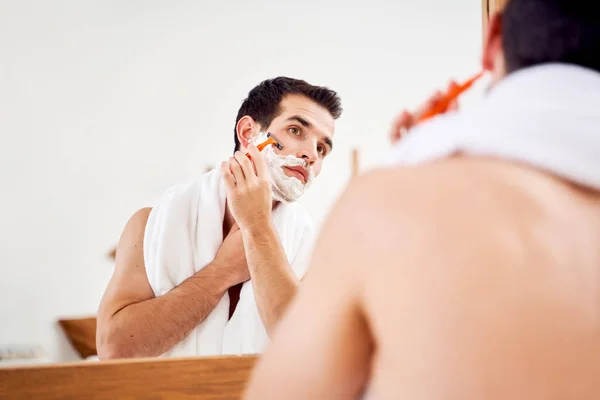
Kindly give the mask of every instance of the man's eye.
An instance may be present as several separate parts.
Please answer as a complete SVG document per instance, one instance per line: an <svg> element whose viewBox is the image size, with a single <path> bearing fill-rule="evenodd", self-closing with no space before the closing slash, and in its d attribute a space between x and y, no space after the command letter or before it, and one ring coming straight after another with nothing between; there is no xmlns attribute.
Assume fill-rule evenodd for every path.
<svg viewBox="0 0 600 400"><path fill-rule="evenodd" d="M321 156L325 156L327 152L327 148L326 150L325 146L318 146L317 151L318 149L318 151Z"/></svg>
<svg viewBox="0 0 600 400"><path fill-rule="evenodd" d="M291 127L287 130L294 135L299 135L301 132L299 128L297 127Z"/></svg>

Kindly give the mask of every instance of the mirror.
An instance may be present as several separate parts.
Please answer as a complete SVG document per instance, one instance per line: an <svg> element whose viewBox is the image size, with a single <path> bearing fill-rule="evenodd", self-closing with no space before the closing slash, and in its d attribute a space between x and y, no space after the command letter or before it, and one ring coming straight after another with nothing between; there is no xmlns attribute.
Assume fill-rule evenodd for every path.
<svg viewBox="0 0 600 400"><path fill-rule="evenodd" d="M354 173L383 165L389 145L387 135L392 119L401 109L415 105L452 77L461 79L478 70L481 45L481 4L471 1L426 0L418 2L377 1L368 3L330 1L298 4L267 0L258 3L180 2L111 3L103 2L72 2L67 6L38 1L34 6L20 2L0 4L1 47L0 104L2 143L0 147L2 194L0 198L0 366L42 363L97 361L94 335L99 304L113 273L115 246L129 218L139 209L156 204L168 187L193 180L232 156L237 111L250 90L265 79L286 76L329 87L339 94L344 112L335 125L335 150L324 159L321 173L300 200L318 231L331 205Z"/></svg>

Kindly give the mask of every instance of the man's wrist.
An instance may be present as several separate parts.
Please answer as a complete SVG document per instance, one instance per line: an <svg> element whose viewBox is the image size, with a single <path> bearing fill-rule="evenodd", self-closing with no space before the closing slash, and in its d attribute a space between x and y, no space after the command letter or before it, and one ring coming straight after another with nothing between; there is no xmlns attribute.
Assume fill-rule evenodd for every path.
<svg viewBox="0 0 600 400"><path fill-rule="evenodd" d="M229 270L226 265L222 265L214 261L207 265L201 270L196 273L192 278L196 280L196 282L201 282L200 286L205 287L211 286L217 292L226 292L228 289L236 284L233 274Z"/></svg>
<svg viewBox="0 0 600 400"><path fill-rule="evenodd" d="M269 237L275 234L275 229L270 219L262 221L258 221L250 225L246 226L240 227L244 241L244 243L265 237Z"/></svg>

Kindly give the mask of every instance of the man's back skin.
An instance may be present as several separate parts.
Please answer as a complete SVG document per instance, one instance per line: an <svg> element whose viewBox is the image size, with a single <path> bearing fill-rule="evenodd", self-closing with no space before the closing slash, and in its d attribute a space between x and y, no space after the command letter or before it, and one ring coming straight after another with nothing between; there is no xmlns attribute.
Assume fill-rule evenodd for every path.
<svg viewBox="0 0 600 400"><path fill-rule="evenodd" d="M354 182L334 210L322 232L305 285L276 335L286 342L275 340L264 357L270 357L268 369L283 376L291 368L297 371L312 370L311 375L283 381L285 392L278 385L280 381L254 382L252 394L272 399L271 393L298 393L298 398L357 398L369 375L374 399L514 399L592 399L599 394L600 358L600 194L589 192L533 169L491 159L454 159L427 166L371 173ZM310 304L320 304L316 314ZM302 321L301 329L292 321ZM323 285L336 281L323 291Z"/></svg>
<svg viewBox="0 0 600 400"><path fill-rule="evenodd" d="M580 187L531 165L489 157L459 155L417 166L376 171L354 180L336 204L320 235L305 282L255 371L247 392L247 399L357 399L366 392L369 399L529 399L600 399L600 192ZM595 61L588 55L597 54L599 25L598 12L580 0L511 0L503 18L511 23L508 36L500 34L502 19L498 15L491 21L483 65L500 78L513 68L516 54L530 60L547 52L551 58L561 54L561 45L568 60ZM575 129L568 129L575 139L585 142ZM551 40L567 33L570 41ZM501 48L517 51L502 53Z"/></svg>

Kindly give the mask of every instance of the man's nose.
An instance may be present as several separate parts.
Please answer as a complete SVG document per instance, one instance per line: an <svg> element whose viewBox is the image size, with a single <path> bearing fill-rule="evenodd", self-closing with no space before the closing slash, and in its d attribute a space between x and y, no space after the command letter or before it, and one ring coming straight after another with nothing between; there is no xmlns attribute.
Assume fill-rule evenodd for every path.
<svg viewBox="0 0 600 400"><path fill-rule="evenodd" d="M299 153L298 157L303 159L304 160L310 165L312 165L318 158L318 153L316 144L312 144L304 147L300 150L300 155Z"/></svg>

